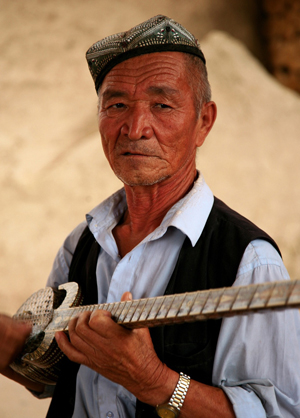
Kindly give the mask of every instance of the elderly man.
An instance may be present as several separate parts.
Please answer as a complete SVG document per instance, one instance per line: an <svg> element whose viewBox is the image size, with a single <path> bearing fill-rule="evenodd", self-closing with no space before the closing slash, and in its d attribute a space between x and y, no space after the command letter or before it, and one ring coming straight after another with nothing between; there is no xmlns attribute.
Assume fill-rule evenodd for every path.
<svg viewBox="0 0 300 418"><path fill-rule="evenodd" d="M86 221L78 226L67 238L59 252L47 284L54 287L69 280L79 282L84 290L86 304L136 299L203 289L289 279L276 245L269 236L214 197L195 165L196 150L202 145L216 118L216 104L211 102L204 57L195 38L179 24L164 16L157 16L127 32L108 37L92 46L86 54L99 98L99 129L105 154L115 175L124 183L124 187L90 212ZM220 320L153 328L151 335L148 329L129 330L115 323L107 311L84 312L69 323L69 340L62 331L56 335L58 345L68 358L55 389L48 417L184 417L237 417L241 418L280 417L284 418L300 416L300 364L299 317L297 310L257 313ZM36 392L48 393L50 388L27 382L20 382ZM10 352L3 364L4 373L10 375L7 365L13 356ZM29 332L25 327L16 347Z"/></svg>

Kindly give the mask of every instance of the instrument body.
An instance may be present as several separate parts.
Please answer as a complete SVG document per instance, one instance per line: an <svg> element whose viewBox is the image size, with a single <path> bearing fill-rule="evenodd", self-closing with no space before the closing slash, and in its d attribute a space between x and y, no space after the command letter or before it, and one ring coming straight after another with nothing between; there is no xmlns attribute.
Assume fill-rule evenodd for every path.
<svg viewBox="0 0 300 418"><path fill-rule="evenodd" d="M57 382L60 369L60 363L64 356L57 344L55 338L55 332L59 330L67 331L70 317L66 316L68 309L80 305L82 298L81 292L77 283L67 283L60 286L58 291L50 287L47 287L36 292L27 299L14 315L14 319L32 323L32 332L26 343L20 356L11 364L11 368L31 380L50 385Z"/></svg>
<svg viewBox="0 0 300 418"><path fill-rule="evenodd" d="M204 320L213 319L269 309L300 307L300 280L290 281L273 282L244 286L215 289L122 302L108 303L97 305L79 306L82 302L82 295L77 283L70 282L59 286L58 290L49 287L38 291L28 298L14 316L15 319L30 322L33 328L30 336L25 345L21 354L11 365L14 370L31 380L47 384L55 384L58 378L61 362L64 356L58 347L55 338L55 331L68 331L69 320L84 311L93 311L99 309L110 311L114 321L130 329Z"/></svg>

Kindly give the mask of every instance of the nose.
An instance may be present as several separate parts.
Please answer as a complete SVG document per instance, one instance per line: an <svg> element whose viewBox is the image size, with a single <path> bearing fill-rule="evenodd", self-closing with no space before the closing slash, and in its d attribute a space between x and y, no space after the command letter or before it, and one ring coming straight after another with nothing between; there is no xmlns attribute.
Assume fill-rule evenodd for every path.
<svg viewBox="0 0 300 418"><path fill-rule="evenodd" d="M132 140L149 139L153 136L153 132L150 121L151 120L151 116L146 109L141 106L134 106L130 111L121 129L122 135L126 136Z"/></svg>

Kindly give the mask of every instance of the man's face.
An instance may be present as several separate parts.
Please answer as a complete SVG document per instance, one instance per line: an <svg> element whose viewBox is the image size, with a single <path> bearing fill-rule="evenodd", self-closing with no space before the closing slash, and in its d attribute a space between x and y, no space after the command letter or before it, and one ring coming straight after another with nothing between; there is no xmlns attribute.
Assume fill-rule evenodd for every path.
<svg viewBox="0 0 300 418"><path fill-rule="evenodd" d="M117 65L106 75L99 93L99 129L105 154L116 176L124 183L131 186L146 186L165 181L173 176L184 178L191 170L195 171L195 160L196 148L201 145L205 138L201 133L201 118L197 118L192 89L187 80L187 73L183 54L178 52L164 52L144 55L127 60Z"/></svg>

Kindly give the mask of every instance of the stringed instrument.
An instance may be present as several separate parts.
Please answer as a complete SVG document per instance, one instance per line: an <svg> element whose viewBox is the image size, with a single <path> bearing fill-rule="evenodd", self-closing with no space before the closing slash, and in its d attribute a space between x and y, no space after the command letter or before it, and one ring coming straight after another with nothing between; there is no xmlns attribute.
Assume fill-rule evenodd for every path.
<svg viewBox="0 0 300 418"><path fill-rule="evenodd" d="M130 329L196 321L214 319L267 309L300 307L300 280L293 281L282 281L236 287L231 287L149 298L105 304L81 306L82 296L78 284L73 282L63 284L57 289L47 287L38 291L28 298L14 315L14 319L32 323L33 328L21 354L11 365L14 370L31 380L47 384L55 384L58 378L61 362L64 356L57 344L55 338L55 331L68 331L68 324L70 319L85 311L92 311L100 309L110 311L114 321Z"/></svg>

